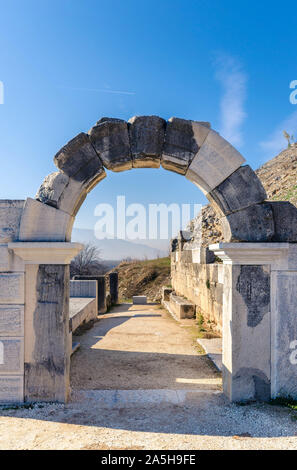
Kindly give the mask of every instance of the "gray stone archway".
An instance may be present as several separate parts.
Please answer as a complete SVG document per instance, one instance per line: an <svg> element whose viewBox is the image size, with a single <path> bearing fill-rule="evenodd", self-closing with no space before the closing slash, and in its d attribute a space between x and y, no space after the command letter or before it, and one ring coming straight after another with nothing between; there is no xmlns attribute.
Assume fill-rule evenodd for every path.
<svg viewBox="0 0 297 470"><path fill-rule="evenodd" d="M297 277L297 226L296 209L288 203L266 201L266 193L256 175L238 151L227 142L206 123L172 118L168 122L156 116L133 117L127 122L119 119L101 118L88 133L81 133L65 145L54 158L58 171L47 176L38 191L35 199L29 198L25 201L0 201L1 245L0 261L3 268L0 278L0 288L4 290L0 297L0 316L14 315L15 325L10 331L0 330L0 341L18 353L17 363L0 368L0 400L10 401L14 392L20 401L52 400L67 401L69 390L68 316L69 291L68 286L70 259L80 250L81 246L70 242L74 218L87 195L106 175L105 168L116 172L138 168L164 168L185 176L202 190L221 217L225 243L210 247L225 262L224 297L224 368L223 377L225 393L234 401L258 398L266 400L280 393L297 396L297 379L295 355L297 297L295 288ZM286 308L285 316L281 311L285 302Z"/></svg>

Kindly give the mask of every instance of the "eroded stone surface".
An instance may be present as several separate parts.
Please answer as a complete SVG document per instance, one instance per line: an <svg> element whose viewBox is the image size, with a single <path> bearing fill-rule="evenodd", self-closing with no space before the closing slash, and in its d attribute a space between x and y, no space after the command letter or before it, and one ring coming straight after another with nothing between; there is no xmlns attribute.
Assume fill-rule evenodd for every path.
<svg viewBox="0 0 297 470"><path fill-rule="evenodd" d="M158 116L135 116L128 121L129 125L129 134L131 147L133 166L135 168L157 168L160 166L160 162L164 141L165 135L166 121Z"/></svg>
<svg viewBox="0 0 297 470"><path fill-rule="evenodd" d="M19 305L14 306L12 305L0 305L0 336L23 336L24 332L24 307Z"/></svg>
<svg viewBox="0 0 297 470"><path fill-rule="evenodd" d="M297 209L294 205L287 201L280 201L270 202L269 200L273 213L274 220L275 226L275 233L272 241L279 242L297 242Z"/></svg>
<svg viewBox="0 0 297 470"><path fill-rule="evenodd" d="M225 180L208 194L207 197L212 204L215 204L216 209L223 215L227 215L231 213L248 207L254 204L263 202L266 198L266 193L259 179L249 165L246 165L239 168L234 172Z"/></svg>
<svg viewBox="0 0 297 470"><path fill-rule="evenodd" d="M23 338L0 337L0 346L3 352L0 362L0 376L4 374L9 374L11 375L16 374L20 374L23 372L24 358L24 351L23 353L24 345Z"/></svg>
<svg viewBox="0 0 297 470"><path fill-rule="evenodd" d="M88 134L80 133L66 144L54 157L54 163L60 170L73 179L82 183L86 183L96 178L98 181L106 176L102 163L91 143Z"/></svg>
<svg viewBox="0 0 297 470"><path fill-rule="evenodd" d="M5 304L24 304L24 273L0 273L0 303Z"/></svg>
<svg viewBox="0 0 297 470"><path fill-rule="evenodd" d="M89 132L91 142L98 155L106 168L115 171L124 171L132 168L132 162L131 153L128 130L128 126L126 122L121 120L105 118L99 121Z"/></svg>
<svg viewBox="0 0 297 470"><path fill-rule="evenodd" d="M164 147L161 161L163 168L185 175L188 168L191 162L206 138L209 132L210 124L205 122L198 122L171 117L169 120L166 127Z"/></svg>
<svg viewBox="0 0 297 470"><path fill-rule="evenodd" d="M24 395L23 390L23 375L19 376L0 376L0 403L19 403L23 402Z"/></svg>
<svg viewBox="0 0 297 470"><path fill-rule="evenodd" d="M224 239L225 242L241 241L246 242L260 242L271 241L275 233L273 213L270 205L268 204L257 204L236 212L232 213L221 219Z"/></svg>
<svg viewBox="0 0 297 470"><path fill-rule="evenodd" d="M21 217L25 201L21 200L0 200L0 243L7 243L13 241L18 238L18 234L20 222Z"/></svg>

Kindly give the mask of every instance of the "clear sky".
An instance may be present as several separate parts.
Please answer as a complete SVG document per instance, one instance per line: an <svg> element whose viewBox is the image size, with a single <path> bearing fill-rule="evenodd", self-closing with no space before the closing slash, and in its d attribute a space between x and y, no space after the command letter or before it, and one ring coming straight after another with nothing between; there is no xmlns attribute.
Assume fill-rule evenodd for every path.
<svg viewBox="0 0 297 470"><path fill-rule="evenodd" d="M0 104L0 143L1 173L0 198L21 199L34 195L45 175L55 170L52 160L59 148L81 131L87 131L102 115L128 119L134 115L156 114L166 118L173 116L197 120L210 121L213 127L238 148L252 167L256 168L287 145L281 133L284 129L297 135L297 106L290 103L290 82L297 79L297 27L296 2L290 1L166 0L0 0L0 80L4 86L4 104ZM78 215L77 226L91 228L95 224L94 209L99 202L115 202L116 195L126 195L128 202L204 203L205 199L195 186L182 177L163 170L134 170L118 174L109 173L107 178L91 193Z"/></svg>

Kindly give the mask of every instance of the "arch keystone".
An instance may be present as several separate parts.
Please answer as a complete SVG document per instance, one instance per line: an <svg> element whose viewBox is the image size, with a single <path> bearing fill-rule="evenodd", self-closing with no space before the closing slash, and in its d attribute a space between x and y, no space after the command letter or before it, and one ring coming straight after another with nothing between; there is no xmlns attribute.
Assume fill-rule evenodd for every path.
<svg viewBox="0 0 297 470"><path fill-rule="evenodd" d="M111 118L103 118L97 122L97 123L89 132L90 140L97 154L107 169L117 172L127 170L132 168L132 160L131 153L128 130L128 126L126 122L122 120Z"/></svg>
<svg viewBox="0 0 297 470"><path fill-rule="evenodd" d="M128 121L129 125L129 133L132 156L133 168L159 168L162 153L165 134L166 122L165 120L157 116L134 116Z"/></svg>

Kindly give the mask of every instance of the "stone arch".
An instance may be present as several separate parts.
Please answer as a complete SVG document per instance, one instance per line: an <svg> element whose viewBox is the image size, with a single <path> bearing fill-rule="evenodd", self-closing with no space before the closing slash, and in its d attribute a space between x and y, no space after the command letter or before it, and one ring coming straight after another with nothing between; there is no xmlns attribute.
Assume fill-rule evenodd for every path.
<svg viewBox="0 0 297 470"><path fill-rule="evenodd" d="M132 117L128 122L112 118L102 118L86 133L80 133L66 144L54 157L54 161L59 171L52 173L45 178L37 193L35 200L27 199L22 217L19 237L19 241L70 241L74 218L87 195L106 175L105 169L117 172L138 168L163 168L183 175L201 189L215 209L220 214L225 242L237 241L252 242L277 241L274 216L272 205L266 202L266 193L259 179L249 165L242 166L245 161L241 154L229 143L210 127L210 123L171 118L168 122L157 116Z"/></svg>
<svg viewBox="0 0 297 470"><path fill-rule="evenodd" d="M265 191L257 176L238 151L210 127L209 123L172 118L168 121L156 116L132 117L128 122L119 119L101 118L88 133L80 133L60 150L53 159L59 170L47 176L38 190L35 199L29 198L25 201L1 201L0 233L2 242L0 257L2 273L0 281L7 291L0 298L0 310L11 312L9 305L15 305L14 314L19 316L21 326L24 310L25 322L25 334L19 328L20 344L25 343L25 358L19 362L17 381L20 401L52 400L66 401L69 393L69 368L70 358L68 350L69 325L68 318L69 286L69 261L81 248L80 244L70 243L74 218L87 195L106 175L105 169L118 172L135 168L163 168L183 175L200 188L220 215L225 243L210 247L224 262L224 322L223 380L225 393L234 401L257 398L267 399L280 393L297 397L297 372L295 364L289 362L297 336L296 312L297 306L296 284L297 280L297 209L289 203L267 201ZM7 372L3 380L0 368L0 393L2 380L6 388ZM255 309L258 299L264 303ZM286 316L282 311L285 304Z"/></svg>

